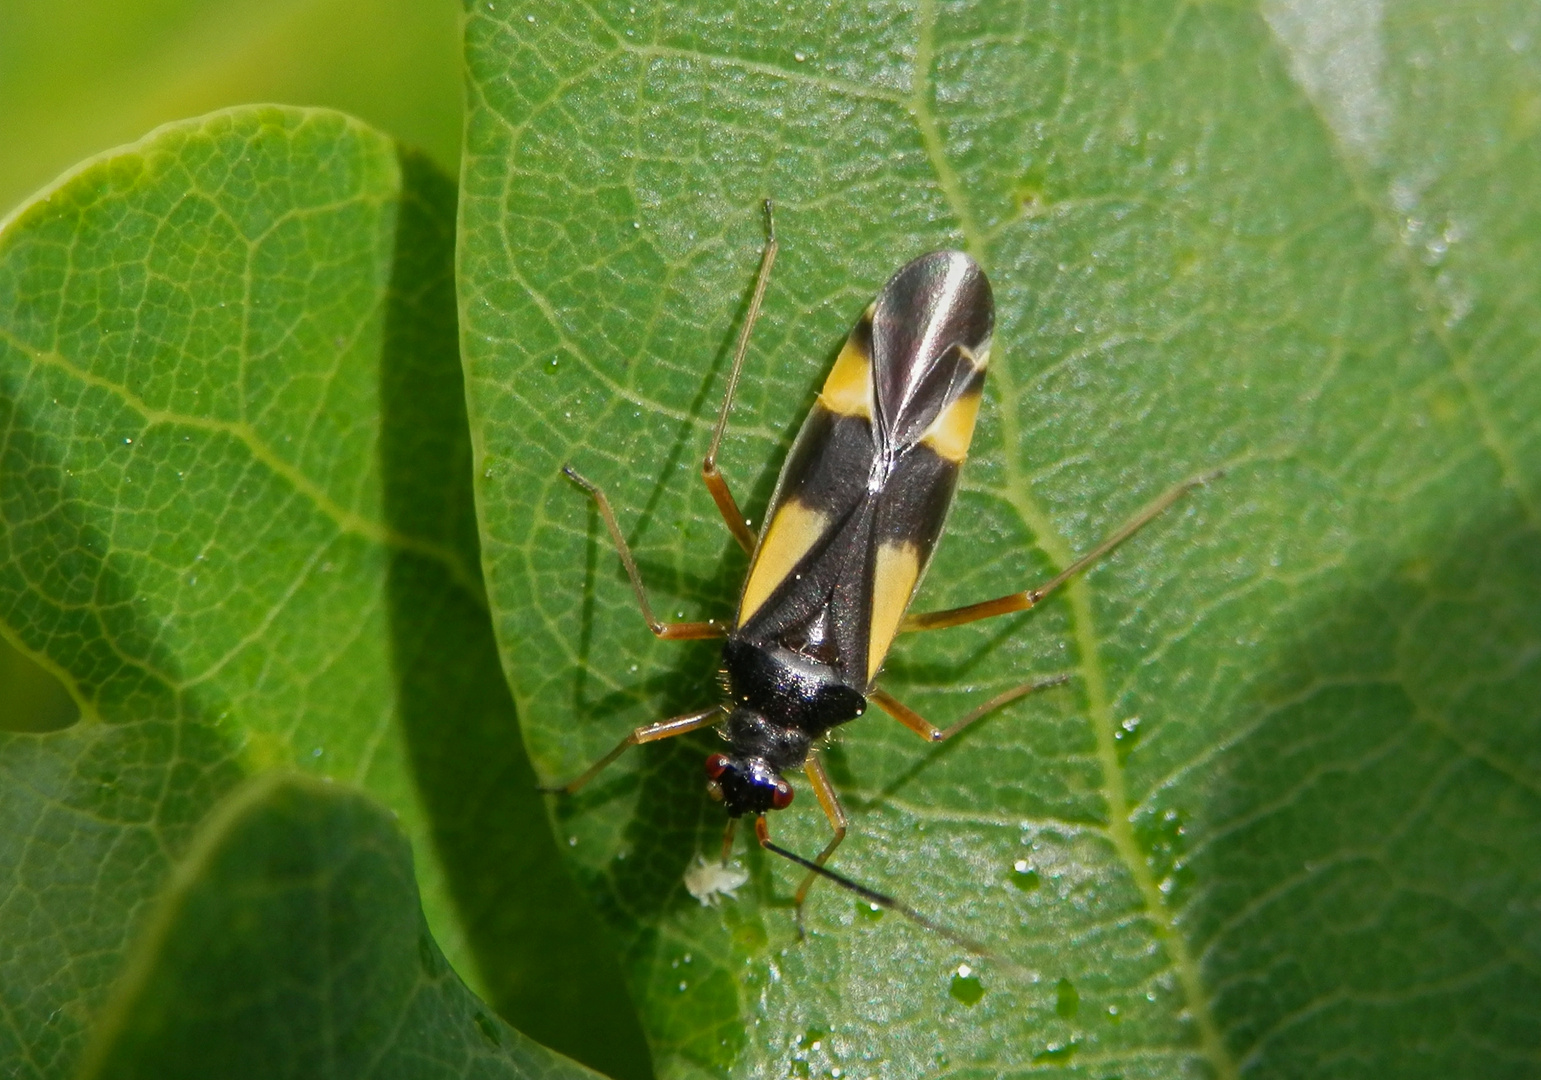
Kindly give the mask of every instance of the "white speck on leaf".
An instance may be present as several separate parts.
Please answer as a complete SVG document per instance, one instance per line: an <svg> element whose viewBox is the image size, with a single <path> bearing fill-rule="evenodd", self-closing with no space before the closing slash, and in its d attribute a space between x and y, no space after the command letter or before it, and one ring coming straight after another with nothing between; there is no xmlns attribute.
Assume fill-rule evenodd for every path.
<svg viewBox="0 0 1541 1080"><path fill-rule="evenodd" d="M694 861L686 870L683 879L687 891L704 906L716 906L723 895L735 900L735 891L748 881L749 874L736 864L725 864L707 860L698 852Z"/></svg>

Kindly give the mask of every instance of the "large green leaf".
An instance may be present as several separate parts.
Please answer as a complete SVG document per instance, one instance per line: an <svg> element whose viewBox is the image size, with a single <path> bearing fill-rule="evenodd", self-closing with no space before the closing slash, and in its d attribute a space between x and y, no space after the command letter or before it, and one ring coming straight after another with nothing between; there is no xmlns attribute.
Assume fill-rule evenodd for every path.
<svg viewBox="0 0 1541 1080"><path fill-rule="evenodd" d="M51 734L0 736L0 1059L15 1076L67 1075L147 909L212 803L245 774L281 765L358 783L399 814L416 849L427 920L456 968L526 1027L572 1047L578 1037L548 983L553 939L590 974L563 984L624 1031L630 1014L586 919L560 872L497 660L479 575L452 284L453 186L387 138L337 113L247 108L175 125L78 169L2 226L0 253L0 636L62 678L81 707L81 723Z"/></svg>
<svg viewBox="0 0 1541 1080"><path fill-rule="evenodd" d="M457 979L429 934L417 902L411 850L385 808L340 785L271 772L238 790L209 816L150 922L82 1071L83 1078L269 1078L274 1076L507 1077L583 1079L594 1075L547 1051L497 1019Z"/></svg>
<svg viewBox="0 0 1541 1080"><path fill-rule="evenodd" d="M752 885L720 909L701 909L680 884L693 853L714 851L721 819L701 790L707 735L635 751L580 796L553 806L582 881L625 937L625 963L663 1074L990 1076L1059 1064L1085 1076L1531 1076L1541 1050L1541 448L1541 64L1541 18L1532 4L1112 4L633 5L624 1L544 11L502 3L468 5L472 103L461 206L462 328L487 579L500 644L538 773L569 777L635 725L712 701L715 648L652 641L591 506L558 472L569 461L607 487L660 608L692 619L730 613L744 564L696 479L758 252L761 197L776 197L782 249L723 457L750 514L761 513L790 436L852 320L897 264L928 248L964 246L991 275L1000 311L986 409L949 531L919 600L924 608L976 600L1041 580L1176 480L1219 466L1228 470L1038 612L900 642L883 681L897 695L938 720L1030 675L1070 671L1072 686L1032 698L938 749L875 715L844 730L827 755L854 822L835 864L980 938L1039 978L1025 979L821 885L799 942L788 906L794 869L751 852ZM828 830L807 791L773 826L796 849L817 851Z"/></svg>

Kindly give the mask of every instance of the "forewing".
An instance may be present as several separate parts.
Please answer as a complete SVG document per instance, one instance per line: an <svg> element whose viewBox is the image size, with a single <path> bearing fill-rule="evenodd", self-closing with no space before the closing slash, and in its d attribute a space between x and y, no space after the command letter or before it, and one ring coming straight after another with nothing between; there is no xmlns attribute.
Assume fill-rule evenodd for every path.
<svg viewBox="0 0 1541 1080"><path fill-rule="evenodd" d="M989 284L975 263L961 252L936 252L912 261L892 278L855 326L785 462L741 599L736 636L758 644L789 647L836 667L848 684L865 688L877 673L939 538L973 431L987 360L993 313Z"/></svg>
<svg viewBox="0 0 1541 1080"><path fill-rule="evenodd" d="M927 254L902 267L884 287L865 317L875 392L874 411L880 445L892 456L920 441L948 407L972 390L978 392L987 362L993 323L993 299L988 281L976 263L963 252L946 251ZM864 329L859 323L853 338Z"/></svg>
<svg viewBox="0 0 1541 1080"><path fill-rule="evenodd" d="M785 646L838 668L851 685L862 686L864 679L855 675L868 651L867 574L876 505L866 483L876 456L872 425L865 416L841 414L826 408L821 397L809 414L788 457L741 598L736 635L755 644Z"/></svg>

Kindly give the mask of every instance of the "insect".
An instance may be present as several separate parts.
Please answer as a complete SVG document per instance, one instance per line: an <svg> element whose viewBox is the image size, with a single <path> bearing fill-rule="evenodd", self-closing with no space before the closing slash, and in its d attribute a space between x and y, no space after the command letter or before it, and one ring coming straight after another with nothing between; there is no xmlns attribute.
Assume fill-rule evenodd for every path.
<svg viewBox="0 0 1541 1080"><path fill-rule="evenodd" d="M695 860L685 871L683 878L687 891L705 906L716 906L723 895L733 899L736 890L748 881L748 873L736 865L729 865L725 860L713 863L697 852Z"/></svg>
<svg viewBox="0 0 1541 1080"><path fill-rule="evenodd" d="M894 274L857 321L795 439L783 466L759 536L751 530L716 463L738 381L778 247L770 201L766 201L767 241L701 475L727 527L751 558L734 621L664 622L654 616L639 572L604 491L569 466L564 473L591 496L619 554L646 622L656 637L675 640L725 638L720 676L727 700L636 729L579 776L553 791L576 792L629 748L717 725L729 748L705 759L709 792L730 815L722 849L725 866L738 818L750 815L760 845L808 870L795 896L798 913L811 885L820 875L974 949L978 947L890 897L860 885L824 866L848 832L848 819L816 749L829 731L863 715L871 703L930 743L945 740L1013 701L1070 679L1060 675L1023 683L986 701L946 727L936 726L877 685L885 659L898 633L946 628L1031 608L1215 473L1180 483L1044 585L962 607L914 615L907 611L939 541L974 429L989 359L994 317L992 290L979 265L966 253L943 250L920 256ZM791 805L794 791L784 774L801 768L832 829L832 839L813 860L773 843L765 815Z"/></svg>

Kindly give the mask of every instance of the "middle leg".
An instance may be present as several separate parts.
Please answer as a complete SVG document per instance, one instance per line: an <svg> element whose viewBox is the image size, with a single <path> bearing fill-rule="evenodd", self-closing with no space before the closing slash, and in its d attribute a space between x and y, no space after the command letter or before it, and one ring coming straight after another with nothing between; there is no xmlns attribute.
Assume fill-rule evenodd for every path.
<svg viewBox="0 0 1541 1080"><path fill-rule="evenodd" d="M1021 684L990 699L966 714L947 728L938 728L883 689L875 689L868 695L882 710L928 742L941 742L957 734L980 719L1017 700L1036 691L1064 684L1070 680L1070 675L1064 674L1045 679Z"/></svg>
<svg viewBox="0 0 1541 1080"><path fill-rule="evenodd" d="M725 637L729 626L716 620L707 620L703 622L665 622L655 617L634 558L622 533L606 495L598 485L584 477L569 465L563 465L563 471L566 476L590 495L596 506L626 571L641 611L652 633L662 640L695 640Z"/></svg>
<svg viewBox="0 0 1541 1080"><path fill-rule="evenodd" d="M1191 490L1211 482L1223 474L1221 470L1214 470L1178 484L1149 504L1088 552L1043 585L986 601L946 610L908 614L900 624L900 632L907 632L952 627L1034 607L1052 592L1095 564L1174 504Z"/></svg>

